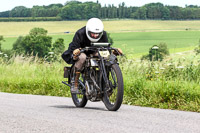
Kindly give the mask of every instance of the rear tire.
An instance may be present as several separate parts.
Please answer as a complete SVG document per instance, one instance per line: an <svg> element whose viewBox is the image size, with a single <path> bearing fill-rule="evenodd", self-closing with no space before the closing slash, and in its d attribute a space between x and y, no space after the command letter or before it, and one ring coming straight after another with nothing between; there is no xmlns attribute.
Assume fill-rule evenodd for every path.
<svg viewBox="0 0 200 133"><path fill-rule="evenodd" d="M86 105L88 100L87 99L86 95L85 94L84 85L85 87L84 82L84 80L82 76L82 72L80 75L79 83L78 87L79 85L79 92L82 92L79 94L75 94L71 93L72 99L76 107L85 107L85 105ZM75 72L74 69L74 66L71 71L70 78L71 81ZM70 83L71 85L71 82ZM71 91L71 88L70 89Z"/></svg>
<svg viewBox="0 0 200 133"><path fill-rule="evenodd" d="M107 71L108 80L109 78L109 83L111 87L111 90L105 91L104 92L103 101L106 107L109 111L117 111L120 107L122 103L123 99L124 89L123 78L122 73L120 68L117 64L113 64L110 68L108 73Z"/></svg>
<svg viewBox="0 0 200 133"><path fill-rule="evenodd" d="M76 96L79 94L72 94L72 99L76 107L80 107L81 108L85 107L85 106L87 103L87 99L85 95L81 98L78 97L80 96Z"/></svg>

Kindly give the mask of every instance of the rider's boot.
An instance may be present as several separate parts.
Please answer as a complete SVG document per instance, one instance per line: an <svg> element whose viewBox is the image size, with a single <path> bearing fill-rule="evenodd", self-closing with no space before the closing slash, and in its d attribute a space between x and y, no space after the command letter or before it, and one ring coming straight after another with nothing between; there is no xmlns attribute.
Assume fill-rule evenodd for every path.
<svg viewBox="0 0 200 133"><path fill-rule="evenodd" d="M79 93L78 86L78 81L80 76L80 72L78 71L75 72L75 78L73 82L72 80L71 93Z"/></svg>

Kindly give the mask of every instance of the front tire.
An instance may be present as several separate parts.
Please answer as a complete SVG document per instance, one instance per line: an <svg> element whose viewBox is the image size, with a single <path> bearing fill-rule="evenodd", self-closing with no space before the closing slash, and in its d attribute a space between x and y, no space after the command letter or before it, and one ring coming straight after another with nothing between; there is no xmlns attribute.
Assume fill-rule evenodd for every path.
<svg viewBox="0 0 200 133"><path fill-rule="evenodd" d="M104 92L103 101L106 107L109 111L117 111L120 107L122 103L123 99L124 89L123 78L122 73L120 68L117 64L113 64L108 71L107 74L109 82L110 88L109 90L105 90Z"/></svg>

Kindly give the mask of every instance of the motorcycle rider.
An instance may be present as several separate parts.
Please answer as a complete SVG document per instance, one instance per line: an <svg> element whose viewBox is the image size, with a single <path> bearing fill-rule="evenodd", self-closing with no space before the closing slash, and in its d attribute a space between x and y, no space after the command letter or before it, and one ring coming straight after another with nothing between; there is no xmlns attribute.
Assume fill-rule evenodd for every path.
<svg viewBox="0 0 200 133"><path fill-rule="evenodd" d="M80 76L80 72L82 71L84 63L86 60L86 56L90 54L91 54L95 55L96 53L91 52L93 51L89 51L85 53L80 53L81 48L89 47L91 46L91 42L108 42L108 40L106 32L104 30L104 26L101 20L97 18L92 18L88 20L87 24L76 32L71 43L69 45L68 50L67 50L62 54L62 58L64 59L66 63L70 64L74 64L75 62L75 77L73 81L72 79L71 93L79 93L78 88L78 81ZM122 54L122 53L121 49L118 49L118 52Z"/></svg>

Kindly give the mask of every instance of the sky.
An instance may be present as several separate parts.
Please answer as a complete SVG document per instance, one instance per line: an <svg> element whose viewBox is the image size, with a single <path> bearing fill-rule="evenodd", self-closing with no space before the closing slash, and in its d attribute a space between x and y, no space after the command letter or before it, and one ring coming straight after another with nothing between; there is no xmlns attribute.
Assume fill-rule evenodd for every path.
<svg viewBox="0 0 200 133"><path fill-rule="evenodd" d="M185 5L196 5L200 6L200 0L109 0L98 0L99 2L102 6L110 4L114 4L116 6L121 3L124 2L125 2L126 6L142 6L149 3L158 2L163 3L165 5L174 5L182 7L185 7ZM28 8L32 8L32 6L37 5L41 6L44 5L54 4L58 3L65 4L65 3L70 0L0 0L0 12L10 10L17 6L24 6ZM83 2L90 1L96 2L97 0L78 0L79 1Z"/></svg>

